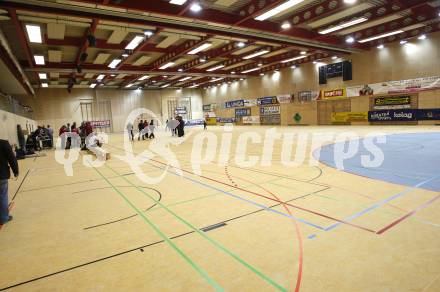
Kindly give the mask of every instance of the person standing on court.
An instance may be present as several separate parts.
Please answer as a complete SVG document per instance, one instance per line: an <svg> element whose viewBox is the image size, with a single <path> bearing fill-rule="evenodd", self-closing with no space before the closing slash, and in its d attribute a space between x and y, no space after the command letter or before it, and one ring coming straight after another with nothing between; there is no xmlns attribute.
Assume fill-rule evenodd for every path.
<svg viewBox="0 0 440 292"><path fill-rule="evenodd" d="M0 140L0 224L4 224L12 220L12 216L9 215L9 209L8 186L8 179L10 179L10 169L12 169L14 176L17 178L19 174L19 170L18 165L16 158L8 141L4 140Z"/></svg>
<svg viewBox="0 0 440 292"><path fill-rule="evenodd" d="M150 134L148 138L151 139L155 138L154 133L155 127L154 122L155 121L151 120L149 126L149 128Z"/></svg>
<svg viewBox="0 0 440 292"><path fill-rule="evenodd" d="M144 125L143 120L139 120L141 121L138 124L138 129L139 133L138 140L139 141L142 135L142 139L144 139L143 134Z"/></svg>
<svg viewBox="0 0 440 292"><path fill-rule="evenodd" d="M50 125L47 125L48 136L49 136L50 142L50 146L52 149L54 145L53 134L53 128L50 127Z"/></svg>
<svg viewBox="0 0 440 292"><path fill-rule="evenodd" d="M130 122L129 122L126 127L127 127L127 131L129 136L129 139L132 141L134 141L133 126L134 125Z"/></svg>
<svg viewBox="0 0 440 292"><path fill-rule="evenodd" d="M203 121L204 130L207 130L207 123L205 118Z"/></svg>

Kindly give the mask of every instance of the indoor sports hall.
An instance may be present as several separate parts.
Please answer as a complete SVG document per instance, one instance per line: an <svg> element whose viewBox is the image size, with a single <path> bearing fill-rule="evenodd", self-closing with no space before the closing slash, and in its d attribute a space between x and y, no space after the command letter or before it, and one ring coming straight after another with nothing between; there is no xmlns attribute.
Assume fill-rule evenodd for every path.
<svg viewBox="0 0 440 292"><path fill-rule="evenodd" d="M0 267L0 291L399 291L440 292L440 1L356 0L176 0L135 1L119 0L0 0Z"/></svg>

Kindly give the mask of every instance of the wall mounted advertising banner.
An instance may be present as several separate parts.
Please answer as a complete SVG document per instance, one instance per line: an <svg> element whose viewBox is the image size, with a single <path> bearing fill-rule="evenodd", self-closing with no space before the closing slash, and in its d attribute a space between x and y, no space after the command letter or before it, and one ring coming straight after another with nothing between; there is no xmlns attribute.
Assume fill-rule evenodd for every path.
<svg viewBox="0 0 440 292"><path fill-rule="evenodd" d="M270 115L280 114L280 107L279 105L277 106L268 106L260 107L260 114L261 116Z"/></svg>
<svg viewBox="0 0 440 292"><path fill-rule="evenodd" d="M175 114L187 114L187 111L186 106L177 106L175 112Z"/></svg>
<svg viewBox="0 0 440 292"><path fill-rule="evenodd" d="M215 108L215 104L205 104L207 105L203 105L203 111L210 112L214 110Z"/></svg>
<svg viewBox="0 0 440 292"><path fill-rule="evenodd" d="M217 118L217 123L233 123L237 120L234 118Z"/></svg>
<svg viewBox="0 0 440 292"><path fill-rule="evenodd" d="M247 107L257 106L257 101L256 99L252 99L250 100L244 100L244 106Z"/></svg>
<svg viewBox="0 0 440 292"><path fill-rule="evenodd" d="M293 94L291 95L281 95L277 96L278 103L289 103L293 102Z"/></svg>
<svg viewBox="0 0 440 292"><path fill-rule="evenodd" d="M217 118L213 117L208 117L206 118L205 119L205 120L208 126L209 125L216 125L217 123Z"/></svg>
<svg viewBox="0 0 440 292"><path fill-rule="evenodd" d="M244 105L244 100L232 100L234 101L229 101L225 102L225 108L226 108L243 107Z"/></svg>
<svg viewBox="0 0 440 292"><path fill-rule="evenodd" d="M301 102L306 102L315 101L319 98L320 92L318 91L301 91L299 92L298 93L298 101Z"/></svg>
<svg viewBox="0 0 440 292"><path fill-rule="evenodd" d="M270 97L266 97L258 98L257 100L257 104L259 105L263 105L278 104L278 100L276 96L272 96Z"/></svg>
<svg viewBox="0 0 440 292"><path fill-rule="evenodd" d="M241 116L250 116L251 114L251 109L249 108L236 108L235 111L235 115L236 117Z"/></svg>
<svg viewBox="0 0 440 292"><path fill-rule="evenodd" d="M411 98L408 94L407 96L400 96L384 97L380 97L374 98L374 109L395 109L410 108L411 106Z"/></svg>
<svg viewBox="0 0 440 292"><path fill-rule="evenodd" d="M185 126L190 126L203 125L204 121L203 119L191 119L193 120L189 120L185 122Z"/></svg>
<svg viewBox="0 0 440 292"><path fill-rule="evenodd" d="M438 89L440 88L440 76L433 76L431 77L427 77L412 79L396 81L390 81L378 83L361 85L357 86L347 87L347 97L380 94L405 93L420 92L418 91Z"/></svg>
<svg viewBox="0 0 440 292"><path fill-rule="evenodd" d="M102 121L90 121L91 126L94 128L101 128L110 127L110 120L104 120Z"/></svg>
<svg viewBox="0 0 440 292"><path fill-rule="evenodd" d="M417 119L420 120L440 120L440 109L418 109L417 114Z"/></svg>
<svg viewBox="0 0 440 292"><path fill-rule="evenodd" d="M416 121L417 119L417 110L415 109L402 109L400 110L387 110L369 111L368 114L368 119L370 122L385 121Z"/></svg>
<svg viewBox="0 0 440 292"><path fill-rule="evenodd" d="M340 88L342 89L330 90L322 90L321 93L321 99L324 100L328 100L337 99L346 98L346 89L344 88Z"/></svg>
<svg viewBox="0 0 440 292"><path fill-rule="evenodd" d="M364 122L368 121L368 112L333 112L331 115L331 121L334 123L338 123L357 122Z"/></svg>
<svg viewBox="0 0 440 292"><path fill-rule="evenodd" d="M260 117L258 116L244 116L242 119L243 124L260 124Z"/></svg>

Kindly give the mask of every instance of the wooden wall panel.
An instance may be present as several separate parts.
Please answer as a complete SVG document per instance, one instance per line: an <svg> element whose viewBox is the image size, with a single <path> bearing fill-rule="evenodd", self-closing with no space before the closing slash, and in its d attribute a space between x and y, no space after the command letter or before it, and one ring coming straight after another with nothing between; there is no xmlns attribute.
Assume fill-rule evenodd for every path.
<svg viewBox="0 0 440 292"><path fill-rule="evenodd" d="M418 105L420 109L439 108L440 108L440 90L434 90L432 91L424 91L419 93L418 101ZM431 125L440 124L440 121L419 121L420 126L421 125Z"/></svg>
<svg viewBox="0 0 440 292"><path fill-rule="evenodd" d="M440 32L429 34L428 39L422 41L418 40L402 47L398 42L387 45L385 49L379 50L373 47L371 50L346 56L345 59L351 59L353 63L353 80L344 82L341 78L328 79L328 84L319 87L318 80L318 67L310 62L295 69L285 68L277 73L268 73L263 76L252 77L229 85L225 84L221 86L207 89L203 91L204 104L213 103L221 103L228 100L241 99L252 99L260 97L296 93L303 90L311 90L334 89L342 87L395 80L399 80L440 75ZM323 59L324 62L333 63L341 60ZM424 59L420 56L429 56Z"/></svg>
<svg viewBox="0 0 440 292"><path fill-rule="evenodd" d="M80 106L81 102L92 102L96 110L98 101L110 101L112 117L113 131L118 132L123 131L126 118L131 111L138 108L145 108L150 110L156 114L163 122L169 115L163 111L163 101L170 98L177 99L181 97L191 97L192 111L192 115L194 119L203 118L202 105L202 97L199 89L178 90L127 90L105 89L100 90L82 89L73 89L70 94L64 89L47 88L38 90L35 98L27 96L16 96L24 104L29 105L34 109L36 121L40 124L50 124L57 130L61 125L74 122L80 123L82 119Z"/></svg>
<svg viewBox="0 0 440 292"><path fill-rule="evenodd" d="M331 118L331 114L334 112L350 112L351 110L351 103L350 99L340 99L336 100L328 100L318 101L318 124L321 125L331 125L332 123Z"/></svg>

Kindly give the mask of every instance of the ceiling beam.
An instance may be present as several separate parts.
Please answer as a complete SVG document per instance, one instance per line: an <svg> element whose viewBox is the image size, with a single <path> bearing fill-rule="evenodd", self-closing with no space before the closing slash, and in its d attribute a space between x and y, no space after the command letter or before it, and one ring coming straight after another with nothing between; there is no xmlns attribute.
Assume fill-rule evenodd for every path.
<svg viewBox="0 0 440 292"><path fill-rule="evenodd" d="M65 36L63 40L52 39L48 39L46 34L44 37L44 43L48 46L59 46L80 47L83 43L84 39L82 38ZM129 43L126 41L124 41L119 44L108 44L106 39L97 39L97 45L95 48L103 50L113 50L124 51L126 46ZM168 49L158 48L154 44L150 43L146 43L142 48L136 52L149 52L166 53Z"/></svg>
<svg viewBox="0 0 440 292"><path fill-rule="evenodd" d="M158 75L163 76L163 75L174 76L176 75L181 76L185 76L189 75L194 76L227 76L240 78L241 77L246 77L245 75L233 74L225 74L213 72L207 72L200 70L196 72L187 73L170 71L166 70L162 71L154 71L144 69L140 68L136 66L132 66L126 65L124 69L118 70L113 70L109 68L105 65L97 64L83 64L83 74L87 73L100 74L118 74L141 75L149 75L154 76ZM73 63L46 63L46 66L36 66L32 68L30 67L24 68L24 71L29 72L39 72L43 70L48 73L52 72L65 73L72 73L76 71L73 67Z"/></svg>
<svg viewBox="0 0 440 292"><path fill-rule="evenodd" d="M155 61L149 66L149 70L157 70L163 65L169 62L175 61L176 60L180 58L192 50L197 47L204 43L211 38L211 34L203 37L199 40L189 40L185 42L181 45L177 47L174 47L170 48L169 53L166 54Z"/></svg>
<svg viewBox="0 0 440 292"><path fill-rule="evenodd" d="M76 66L80 65L80 58L82 54L86 52L90 44L88 40L88 36L89 34L94 35L95 32L98 24L99 20L95 18L92 22L90 26L86 31L84 36L83 43L78 52L75 61Z"/></svg>
<svg viewBox="0 0 440 292"><path fill-rule="evenodd" d="M392 15L397 14L409 9L415 9L422 6L426 5L426 1L414 0L404 1L394 1L394 3L390 3L374 7L369 9L340 19L335 23L324 25L319 27L314 30L317 34L319 30L321 30L344 23L345 23L354 19L358 19L364 17L369 20L358 25L368 24L368 22L379 20L388 17ZM315 38L315 40L321 40L325 38L325 37L329 35L321 35ZM340 31L346 30L343 29L342 30L336 31L330 34L339 34L337 33ZM347 27L346 29L357 28L354 26L352 27Z"/></svg>
<svg viewBox="0 0 440 292"><path fill-rule="evenodd" d="M142 51L145 47L153 45L155 47L154 42L159 35L162 30L164 29L159 28L151 37L143 41L143 43L139 44L132 52L130 56L124 59L120 62L116 68L116 70L121 69L126 63L129 59L132 59L135 54Z"/></svg>
<svg viewBox="0 0 440 292"><path fill-rule="evenodd" d="M408 27L414 25L427 23L438 20L438 16L433 10L432 13L428 13L431 15L423 14L417 14L405 17L395 20L373 27L358 31L352 34L356 34L356 40L364 39L378 35L384 34L399 30L403 28ZM422 31L422 28L418 29ZM404 34L408 35L407 33Z"/></svg>
<svg viewBox="0 0 440 292"><path fill-rule="evenodd" d="M243 7L238 10L236 13L240 15L241 19L234 23L234 25L238 25L242 24L251 19L268 11L282 3L286 1L287 0L269 0L262 2L259 0L251 0L251 2L247 4Z"/></svg>
<svg viewBox="0 0 440 292"><path fill-rule="evenodd" d="M11 20L15 27L18 39L26 57L27 63L28 61L28 66L33 67L34 67L34 63L32 53L27 40L23 27L22 23L20 22L14 9L8 9L8 10Z"/></svg>
<svg viewBox="0 0 440 292"><path fill-rule="evenodd" d="M20 68L17 67L18 63L11 59L11 55L8 53L7 49L2 46L0 46L0 58L15 78L22 86L29 95L35 95L35 92L24 74L22 74L23 71L20 72ZM6 72L2 72L2 74L6 74ZM3 39L3 34L2 37Z"/></svg>
<svg viewBox="0 0 440 292"><path fill-rule="evenodd" d="M37 0L31 4L24 0L11 0L0 2L0 8L11 7L23 10L28 10L54 14L76 16L86 18L107 20L133 24L150 25L156 27L178 29L201 33L239 38L245 38L249 40L271 42L288 45L296 45L314 49L332 49L338 51L349 53L353 51L342 46L337 46L330 44L324 44L309 41L311 35L306 31L301 29L301 33L292 29L279 34L279 27L276 23L255 21L251 26L234 27L233 24L241 17L216 10L205 9L199 14L191 14L191 18L189 17L175 19L176 13L169 15L170 6L179 6L170 4L164 1L125 1L116 7L128 10L126 12L71 5L63 3L40 1ZM142 14L131 12L132 9L145 12ZM157 13L166 17L159 17L147 13ZM162 11L160 7L166 4L166 8ZM168 16L172 16L171 20Z"/></svg>

